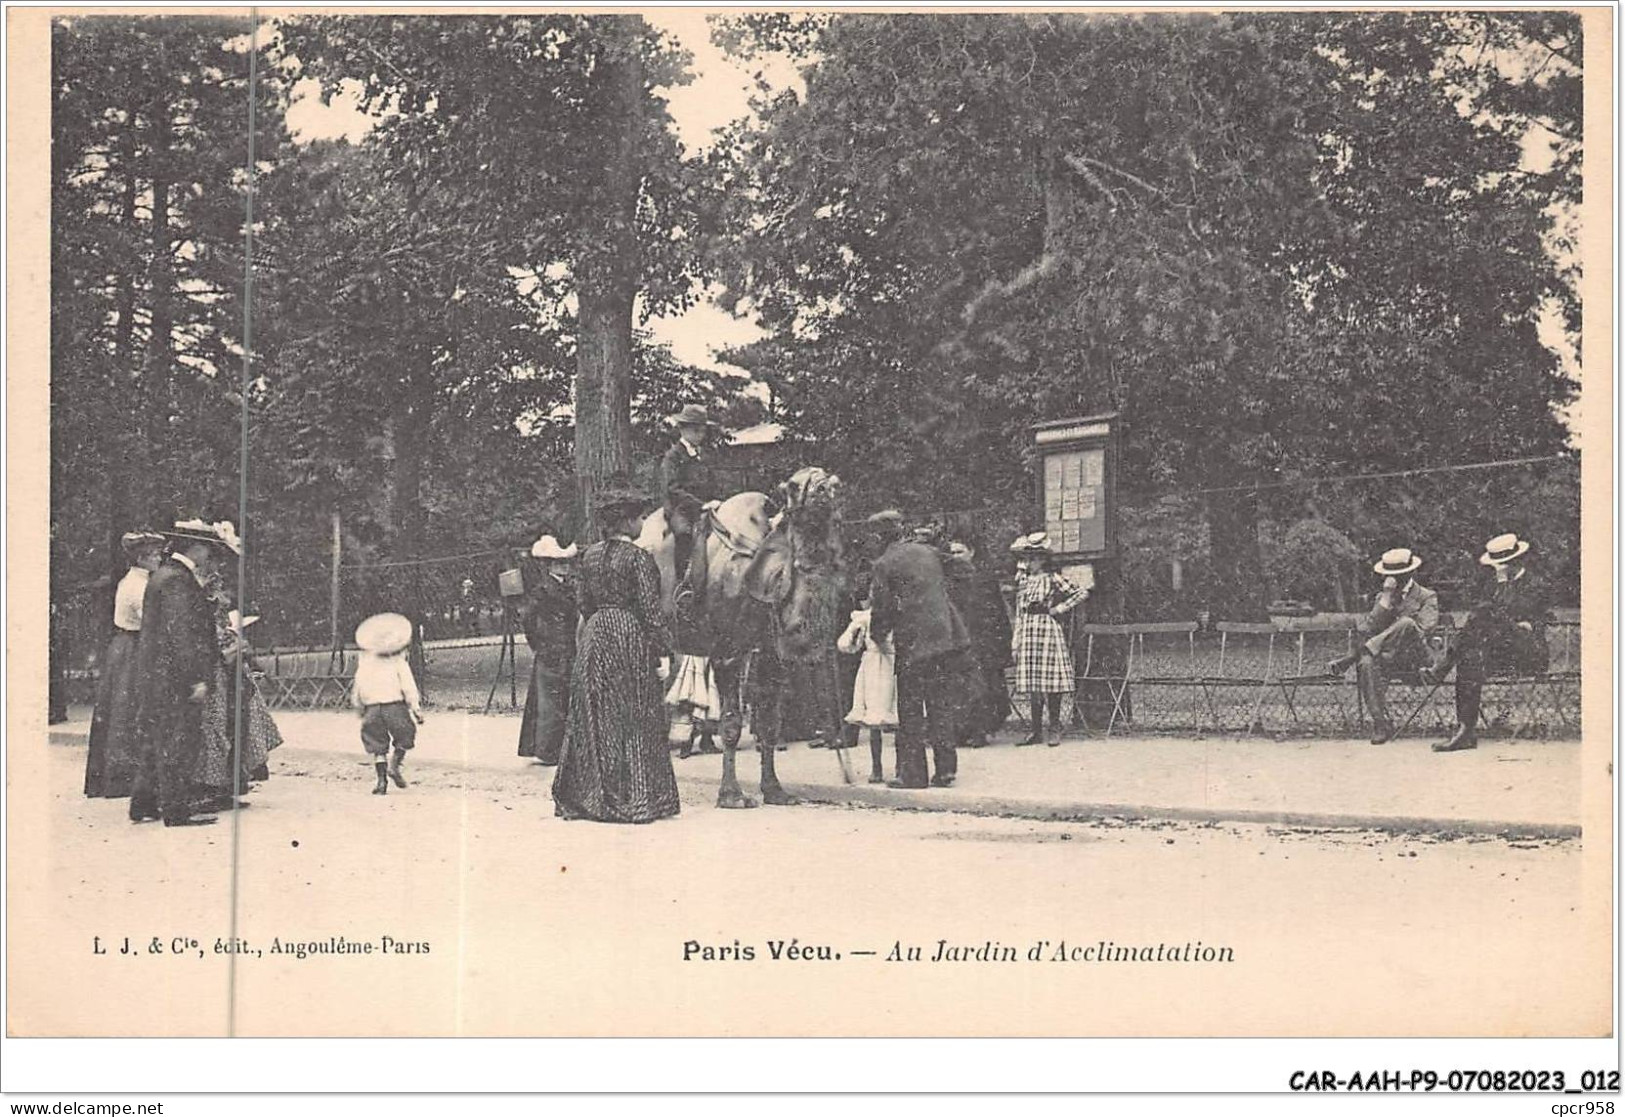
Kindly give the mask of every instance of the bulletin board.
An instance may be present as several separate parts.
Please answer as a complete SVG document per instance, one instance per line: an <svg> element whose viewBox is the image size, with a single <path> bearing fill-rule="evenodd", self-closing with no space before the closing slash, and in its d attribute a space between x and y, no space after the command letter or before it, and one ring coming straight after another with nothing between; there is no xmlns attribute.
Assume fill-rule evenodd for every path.
<svg viewBox="0 0 1625 1117"><path fill-rule="evenodd" d="M1040 424L1035 429L1035 446L1041 465L1038 478L1041 519L1056 556L1075 558L1103 558L1111 552L1115 543L1113 485L1114 455L1114 415L1099 415Z"/></svg>

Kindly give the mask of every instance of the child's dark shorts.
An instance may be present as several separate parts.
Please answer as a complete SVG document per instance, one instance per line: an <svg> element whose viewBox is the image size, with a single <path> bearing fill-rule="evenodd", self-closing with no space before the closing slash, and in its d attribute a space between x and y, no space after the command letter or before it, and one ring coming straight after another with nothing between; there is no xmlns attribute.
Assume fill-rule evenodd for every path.
<svg viewBox="0 0 1625 1117"><path fill-rule="evenodd" d="M416 726L406 704L402 701L383 704L368 705L364 708L361 730L362 742L367 753L378 756L386 756L392 747L407 751L414 747Z"/></svg>

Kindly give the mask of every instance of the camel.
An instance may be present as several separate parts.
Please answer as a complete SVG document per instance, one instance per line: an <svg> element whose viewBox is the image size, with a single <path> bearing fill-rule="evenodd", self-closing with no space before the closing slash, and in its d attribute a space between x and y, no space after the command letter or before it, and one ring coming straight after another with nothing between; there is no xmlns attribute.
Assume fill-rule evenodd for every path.
<svg viewBox="0 0 1625 1117"><path fill-rule="evenodd" d="M839 479L811 466L781 485L773 498L758 492L742 492L714 506L703 556L697 545L691 572L705 584L695 616L678 621L675 606L675 545L663 509L645 519L636 543L654 557L660 569L665 610L678 635L679 652L709 656L723 710L720 729L724 765L716 804L723 808L752 808L758 802L743 793L737 778L736 753L742 730L744 677L754 663L772 696L756 718L763 802L788 806L796 801L781 786L775 771L782 671L765 679L768 651L779 664L811 661L829 653L839 630L838 603L845 584L838 509Z"/></svg>

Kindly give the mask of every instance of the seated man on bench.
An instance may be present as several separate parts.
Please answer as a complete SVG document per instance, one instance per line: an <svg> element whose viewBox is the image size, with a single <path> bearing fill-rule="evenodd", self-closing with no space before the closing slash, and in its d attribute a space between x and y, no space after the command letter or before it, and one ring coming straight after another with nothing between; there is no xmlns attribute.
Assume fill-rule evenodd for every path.
<svg viewBox="0 0 1625 1117"><path fill-rule="evenodd" d="M1361 697L1372 718L1372 743L1379 744L1391 739L1395 729L1386 705L1386 679L1391 675L1417 672L1427 665L1428 639L1439 624L1438 594L1416 581L1413 575L1423 561L1406 547L1386 551L1372 570L1385 578L1380 592L1376 595L1373 608L1357 629L1363 638L1353 654L1329 663L1328 674L1343 675L1351 665L1356 668Z"/></svg>
<svg viewBox="0 0 1625 1117"><path fill-rule="evenodd" d="M1544 675L1549 662L1545 632L1547 608L1539 580L1528 574L1523 557L1531 545L1508 532L1489 541L1479 562L1495 569L1495 579L1486 598L1472 612L1449 651L1435 667L1423 674L1432 682L1441 682L1454 666L1456 670L1455 700L1458 726L1449 740L1432 745L1436 753L1476 748L1476 732L1484 680L1491 671L1507 671L1520 676Z"/></svg>

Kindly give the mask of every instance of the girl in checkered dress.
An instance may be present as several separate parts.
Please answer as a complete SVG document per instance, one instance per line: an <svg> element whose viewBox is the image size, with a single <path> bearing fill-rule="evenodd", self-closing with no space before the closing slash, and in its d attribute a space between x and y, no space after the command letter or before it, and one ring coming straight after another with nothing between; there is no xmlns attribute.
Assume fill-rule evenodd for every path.
<svg viewBox="0 0 1625 1117"><path fill-rule="evenodd" d="M1016 662L1015 690L1030 696L1032 733L1021 745L1031 745L1043 740L1043 707L1048 706L1050 725L1048 744L1053 747L1061 742L1060 708L1062 696L1075 688L1074 666L1065 630L1058 619L1084 601L1087 591L1050 569L1050 547L1047 534L1039 533L1018 539L1012 548L1018 557L1016 611L1012 648Z"/></svg>

